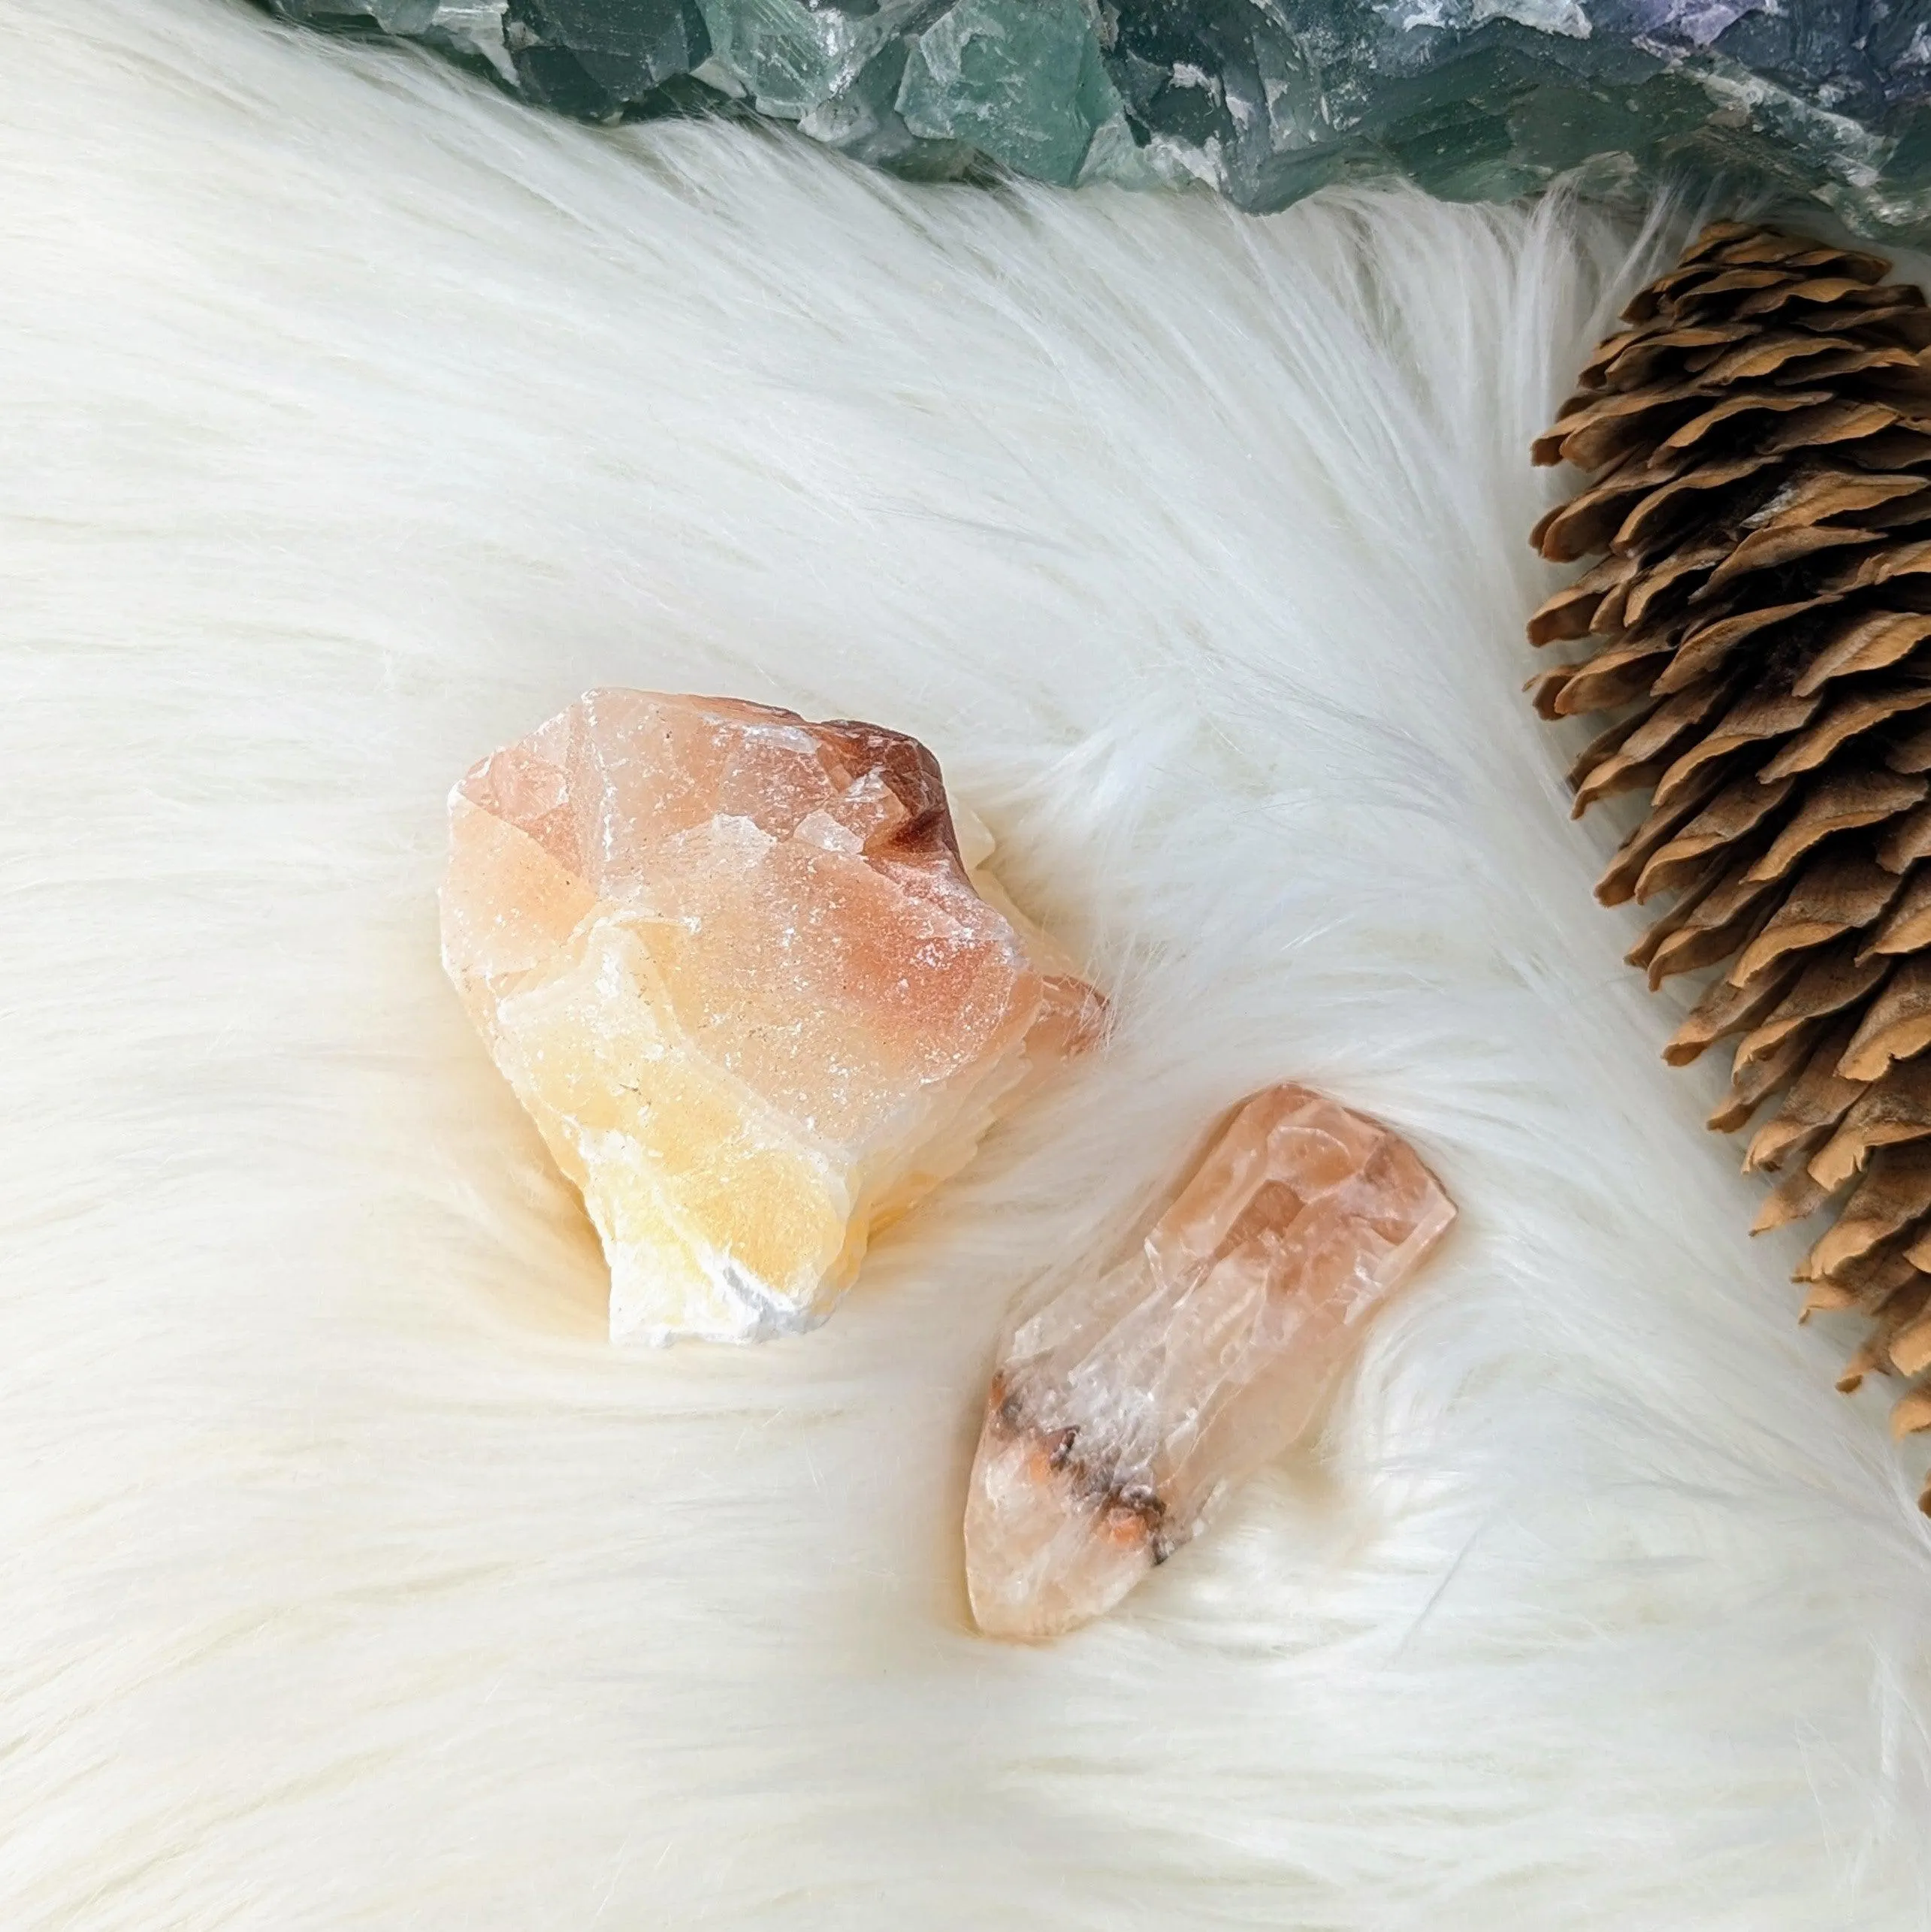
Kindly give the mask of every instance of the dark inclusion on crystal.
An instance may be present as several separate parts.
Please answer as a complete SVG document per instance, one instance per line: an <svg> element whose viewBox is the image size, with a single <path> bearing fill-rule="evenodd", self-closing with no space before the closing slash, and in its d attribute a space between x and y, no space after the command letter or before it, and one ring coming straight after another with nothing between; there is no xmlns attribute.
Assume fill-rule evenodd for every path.
<svg viewBox="0 0 1931 1932"><path fill-rule="evenodd" d="M599 119L736 103L902 174L952 177L988 164L1049 183L1205 181L1253 211L1276 210L1331 180L1405 176L1451 199L1506 198L1588 163L1602 181L1637 181L1682 166L1811 196L1866 234L1931 241L1931 0L266 0L277 13L315 25L417 38L491 68L505 84L554 109Z"/></svg>

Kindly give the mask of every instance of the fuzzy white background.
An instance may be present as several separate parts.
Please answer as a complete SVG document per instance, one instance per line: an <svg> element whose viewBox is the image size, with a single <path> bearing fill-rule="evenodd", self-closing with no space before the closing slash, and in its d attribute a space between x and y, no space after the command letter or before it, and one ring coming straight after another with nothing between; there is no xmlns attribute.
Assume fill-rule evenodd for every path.
<svg viewBox="0 0 1931 1932"><path fill-rule="evenodd" d="M0 1922L8 1932L1003 1932L1812 1931L1927 1924L1931 1545L1875 1392L1831 1392L1845 1333L1792 1326L1794 1253L1745 1242L1753 1188L1700 1123L1719 1072L1661 1066L1668 1013L1618 962L1633 922L1588 896L1612 825L1565 817L1560 742L1522 700L1523 612L1548 587L1524 534L1556 482L1525 450L1631 277L1633 231L1573 207L1482 211L1361 194L1253 222L1208 201L901 188L784 138L684 124L600 133L537 116L423 60L294 34L227 0L9 0L0 13ZM970 1173L883 1244L858 1293L813 1337L751 1351L610 1352L595 1243L440 977L433 900L451 779L595 682L729 691L913 730L999 833L1016 895L1081 948L1119 996L1114 1049L996 1137ZM1111 1619L1048 1649L998 1648L966 1626L956 1522L990 1352L1006 1301L1041 1260L1090 1239L1238 1093L1283 1075L1313 1079L1409 1129L1459 1198L1463 1226L1355 1379L1319 1457L1284 1465Z"/></svg>

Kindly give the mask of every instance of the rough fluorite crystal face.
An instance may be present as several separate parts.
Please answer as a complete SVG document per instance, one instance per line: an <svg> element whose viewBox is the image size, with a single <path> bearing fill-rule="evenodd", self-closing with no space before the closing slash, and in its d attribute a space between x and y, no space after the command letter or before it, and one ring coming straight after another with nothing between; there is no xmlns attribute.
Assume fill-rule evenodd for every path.
<svg viewBox="0 0 1931 1932"><path fill-rule="evenodd" d="M1237 1483L1309 1429L1373 1316L1453 1222L1455 1208L1410 1147L1383 1127L1306 1089L1283 1085L1256 1094L1239 1108L1135 1253L1096 1275L1059 1290L1014 1332L991 1384L964 1518L968 1586L975 1619L990 1634L1032 1640L1054 1636L1101 1613L1197 1533Z"/></svg>
<svg viewBox="0 0 1931 1932"><path fill-rule="evenodd" d="M456 51L546 105L600 119L734 100L864 159L912 174L955 174L984 159L1044 181L1208 182L1250 210L1275 210L1331 180L1401 174L1453 199L1507 198L1592 161L1612 174L1697 167L1815 197L1866 234L1931 240L1931 35L1922 6L1857 0L268 0L286 16L325 25L367 24Z"/></svg>
<svg viewBox="0 0 1931 1932"><path fill-rule="evenodd" d="M452 794L450 863L441 898L445 964L494 1057L585 1202L611 1264L613 1338L754 1340L814 1326L853 1279L871 1234L965 1163L987 1126L1041 1075L1094 1042L1104 1013L1101 1000L975 867L991 844L969 820L963 852L935 760L914 739L860 723L810 724L793 713L738 701L600 690L473 768Z"/></svg>

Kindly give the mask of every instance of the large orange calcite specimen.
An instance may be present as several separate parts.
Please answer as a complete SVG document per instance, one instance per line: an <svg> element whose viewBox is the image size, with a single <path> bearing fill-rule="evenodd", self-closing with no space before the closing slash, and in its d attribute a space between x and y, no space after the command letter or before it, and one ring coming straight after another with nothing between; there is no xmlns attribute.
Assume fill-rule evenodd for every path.
<svg viewBox="0 0 1931 1932"><path fill-rule="evenodd" d="M612 1338L755 1340L814 1326L851 1281L872 1233L969 1160L985 1129L1041 1074L1092 1042L1105 1011L1100 997L1021 918L981 869L992 842L969 818L955 824L932 754L908 736L860 723L810 724L793 713L739 701L601 689L471 769L453 791L441 924L445 964L494 1057L585 1202L610 1264Z"/></svg>
<svg viewBox="0 0 1931 1932"><path fill-rule="evenodd" d="M1243 1102L1136 1250L1098 1275L1062 1288L1015 1330L993 1381L970 1483L964 1525L969 1593L976 1622L990 1634L1031 1640L1053 1637L1099 1615L1200 1530L1234 1486L1311 1429L1370 1319L1455 1220L1453 1204L1408 1146L1383 1126L1305 1088L1283 1084Z"/></svg>

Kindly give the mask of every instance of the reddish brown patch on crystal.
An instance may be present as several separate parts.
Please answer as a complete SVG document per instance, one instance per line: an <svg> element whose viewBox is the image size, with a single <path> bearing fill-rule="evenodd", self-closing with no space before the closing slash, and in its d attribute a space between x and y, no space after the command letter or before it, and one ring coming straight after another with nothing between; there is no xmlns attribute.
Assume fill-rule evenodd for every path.
<svg viewBox="0 0 1931 1932"><path fill-rule="evenodd" d="M905 809L907 817L898 825L867 844L866 851L882 857L919 860L944 851L962 865L938 761L925 745L911 736L851 721L838 719L814 727L840 750L854 775L875 770Z"/></svg>

